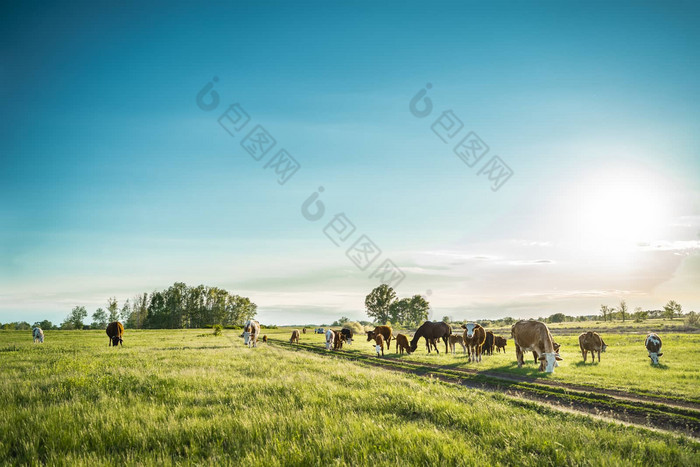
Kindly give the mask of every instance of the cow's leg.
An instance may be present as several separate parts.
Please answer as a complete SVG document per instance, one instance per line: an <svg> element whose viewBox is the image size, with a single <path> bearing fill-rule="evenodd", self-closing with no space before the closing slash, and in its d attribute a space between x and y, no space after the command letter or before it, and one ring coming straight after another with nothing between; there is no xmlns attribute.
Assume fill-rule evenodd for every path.
<svg viewBox="0 0 700 467"><path fill-rule="evenodd" d="M522 368L523 362L523 353L521 348L517 345L515 345L516 355L517 362L518 366L518 368Z"/></svg>

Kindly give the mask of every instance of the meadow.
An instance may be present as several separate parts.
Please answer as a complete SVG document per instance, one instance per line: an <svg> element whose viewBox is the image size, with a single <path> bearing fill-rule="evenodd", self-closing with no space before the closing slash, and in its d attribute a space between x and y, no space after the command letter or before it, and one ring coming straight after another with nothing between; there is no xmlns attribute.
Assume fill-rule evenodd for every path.
<svg viewBox="0 0 700 467"><path fill-rule="evenodd" d="M239 331L225 330L222 336L213 336L210 330L180 330L138 331L126 329L122 348L110 348L104 331L46 331L46 343L34 345L28 332L0 330L0 459L7 464L68 464L72 465L161 464L309 465L399 463L403 465L471 465L488 462L498 465L609 465L632 464L699 465L700 444L688 437L659 432L551 409L528 401L354 363L330 354L317 355L270 343L251 350L243 346ZM370 344L358 338L351 348L370 353ZM262 331L275 338L288 338L286 329ZM302 340L321 339L320 335L304 334ZM670 372L676 361L666 361Z"/></svg>

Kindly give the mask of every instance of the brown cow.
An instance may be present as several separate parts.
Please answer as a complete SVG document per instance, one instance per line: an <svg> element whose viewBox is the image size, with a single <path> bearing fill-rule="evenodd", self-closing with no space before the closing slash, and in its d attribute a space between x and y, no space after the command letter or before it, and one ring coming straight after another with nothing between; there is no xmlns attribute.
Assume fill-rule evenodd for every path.
<svg viewBox="0 0 700 467"><path fill-rule="evenodd" d="M530 320L521 320L513 325L511 331L516 351L516 355L519 369L524 363L523 357L525 351L534 351L538 357L539 355L540 365L539 369L552 374L556 365L558 367L557 360L563 360L555 351L551 334L546 324L538 321Z"/></svg>
<svg viewBox="0 0 700 467"><path fill-rule="evenodd" d="M439 353L436 343L438 339L442 338L446 346L445 351L447 354L448 350L448 341L449 337L452 333L451 327L446 323L441 321L437 322L426 321L419 327L410 343L411 350L413 353L417 349L418 341L422 336L426 341L426 345L428 349L428 353L430 353L431 343L439 355Z"/></svg>
<svg viewBox="0 0 700 467"><path fill-rule="evenodd" d="M262 341L264 342L262 343L267 343L267 335L263 335Z"/></svg>
<svg viewBox="0 0 700 467"><path fill-rule="evenodd" d="M109 346L117 346L121 344L123 347L123 339L124 327L120 322L116 321L108 324L106 328L106 333L110 340Z"/></svg>
<svg viewBox="0 0 700 467"><path fill-rule="evenodd" d="M342 349L343 344L347 341L346 335L342 333L342 329L338 331L334 331L333 351L334 350L338 350Z"/></svg>
<svg viewBox="0 0 700 467"><path fill-rule="evenodd" d="M483 347L483 353L486 355L491 355L493 354L494 346L494 335L492 331L486 331L486 336L485 341Z"/></svg>
<svg viewBox="0 0 700 467"><path fill-rule="evenodd" d="M404 354L404 350L410 355L411 351L407 335L402 334L398 334L395 338L396 344L396 352L399 353L400 348L400 354Z"/></svg>
<svg viewBox="0 0 700 467"><path fill-rule="evenodd" d="M302 331L303 334L306 334L307 331L306 328L303 328Z"/></svg>
<svg viewBox="0 0 700 467"><path fill-rule="evenodd" d="M300 334L301 333L297 330L293 330L291 335L290 342L290 343L294 343L299 344ZM263 341L265 341L265 338L263 338Z"/></svg>
<svg viewBox="0 0 700 467"><path fill-rule="evenodd" d="M461 326L465 330L463 335L464 343L467 347L468 359L469 362L475 361L480 363L481 359L482 347L486 338L486 331L477 323L468 323Z"/></svg>
<svg viewBox="0 0 700 467"><path fill-rule="evenodd" d="M607 346L602 339L596 332L589 331L579 335L579 343L583 358L584 364L586 361L588 352L591 351L591 362L595 362L595 352L598 352L598 362L600 362L600 353L606 351Z"/></svg>
<svg viewBox="0 0 700 467"><path fill-rule="evenodd" d="M456 346L458 343L463 349L463 353L466 354L466 345L465 347L463 336L460 334L453 334L449 336L449 344L451 353L454 355Z"/></svg>
<svg viewBox="0 0 700 467"><path fill-rule="evenodd" d="M375 340L377 335L380 334L383 336L385 343L386 341L387 348L389 348L392 337L392 328L389 326L378 326L372 331L367 332L367 342Z"/></svg>
<svg viewBox="0 0 700 467"><path fill-rule="evenodd" d="M497 353L498 352L502 349L505 354L505 348L507 344L507 340L501 336L495 336L494 338L494 342L496 349Z"/></svg>
<svg viewBox="0 0 700 467"><path fill-rule="evenodd" d="M380 355L380 350L382 355L380 356L384 356L384 346L385 340L383 334L379 333L377 333L375 337L375 349L377 353L377 357L379 357Z"/></svg>

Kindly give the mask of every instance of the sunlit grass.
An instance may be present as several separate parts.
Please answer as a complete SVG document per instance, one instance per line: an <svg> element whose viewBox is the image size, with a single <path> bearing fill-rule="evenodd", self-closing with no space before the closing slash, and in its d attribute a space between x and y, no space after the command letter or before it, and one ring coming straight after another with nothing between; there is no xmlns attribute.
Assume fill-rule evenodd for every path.
<svg viewBox="0 0 700 467"><path fill-rule="evenodd" d="M206 331L126 331L124 348L110 348L103 332L47 332L45 345L32 345L30 333L0 331L0 457L4 462L93 465L186 463L264 465L374 464L385 461L410 465L471 465L478 463L533 465L648 463L670 465L696 465L700 459L700 445L684 438L551 411L496 395L359 365L347 361L301 353L261 344L256 350L243 347L238 331L225 331L221 337L209 337ZM359 339L353 346L365 347Z"/></svg>

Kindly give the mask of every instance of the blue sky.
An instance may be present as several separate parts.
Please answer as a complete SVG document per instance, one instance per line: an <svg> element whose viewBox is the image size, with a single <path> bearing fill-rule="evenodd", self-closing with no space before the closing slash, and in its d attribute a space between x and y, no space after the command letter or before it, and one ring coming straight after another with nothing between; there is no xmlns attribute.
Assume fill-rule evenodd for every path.
<svg viewBox="0 0 700 467"><path fill-rule="evenodd" d="M113 295L122 300L178 282L221 286L256 301L262 322L328 322L342 315L363 318L364 297L378 282L359 269L321 232L333 214L342 212L383 250L380 261L390 257L407 276L396 288L399 295L427 294L435 317L467 318L596 313L601 303L658 308L673 298L687 310L700 308L700 189L699 124L700 8L692 2L471 2L299 3L269 2L196 5L141 2L114 6L4 2L0 48L0 100L3 122L0 132L0 321L51 319L59 322L75 304L85 305L91 312ZM240 147L243 134L231 138L216 120L235 101L302 165L284 186ZM488 159L498 154L515 173L498 191L492 191L488 179L463 163L431 130L434 120L448 109L489 145ZM299 207L320 185L327 216L312 223L301 216ZM410 114L408 103L429 82L434 112L423 120ZM216 76L220 107L207 113L196 105L194 96Z"/></svg>

